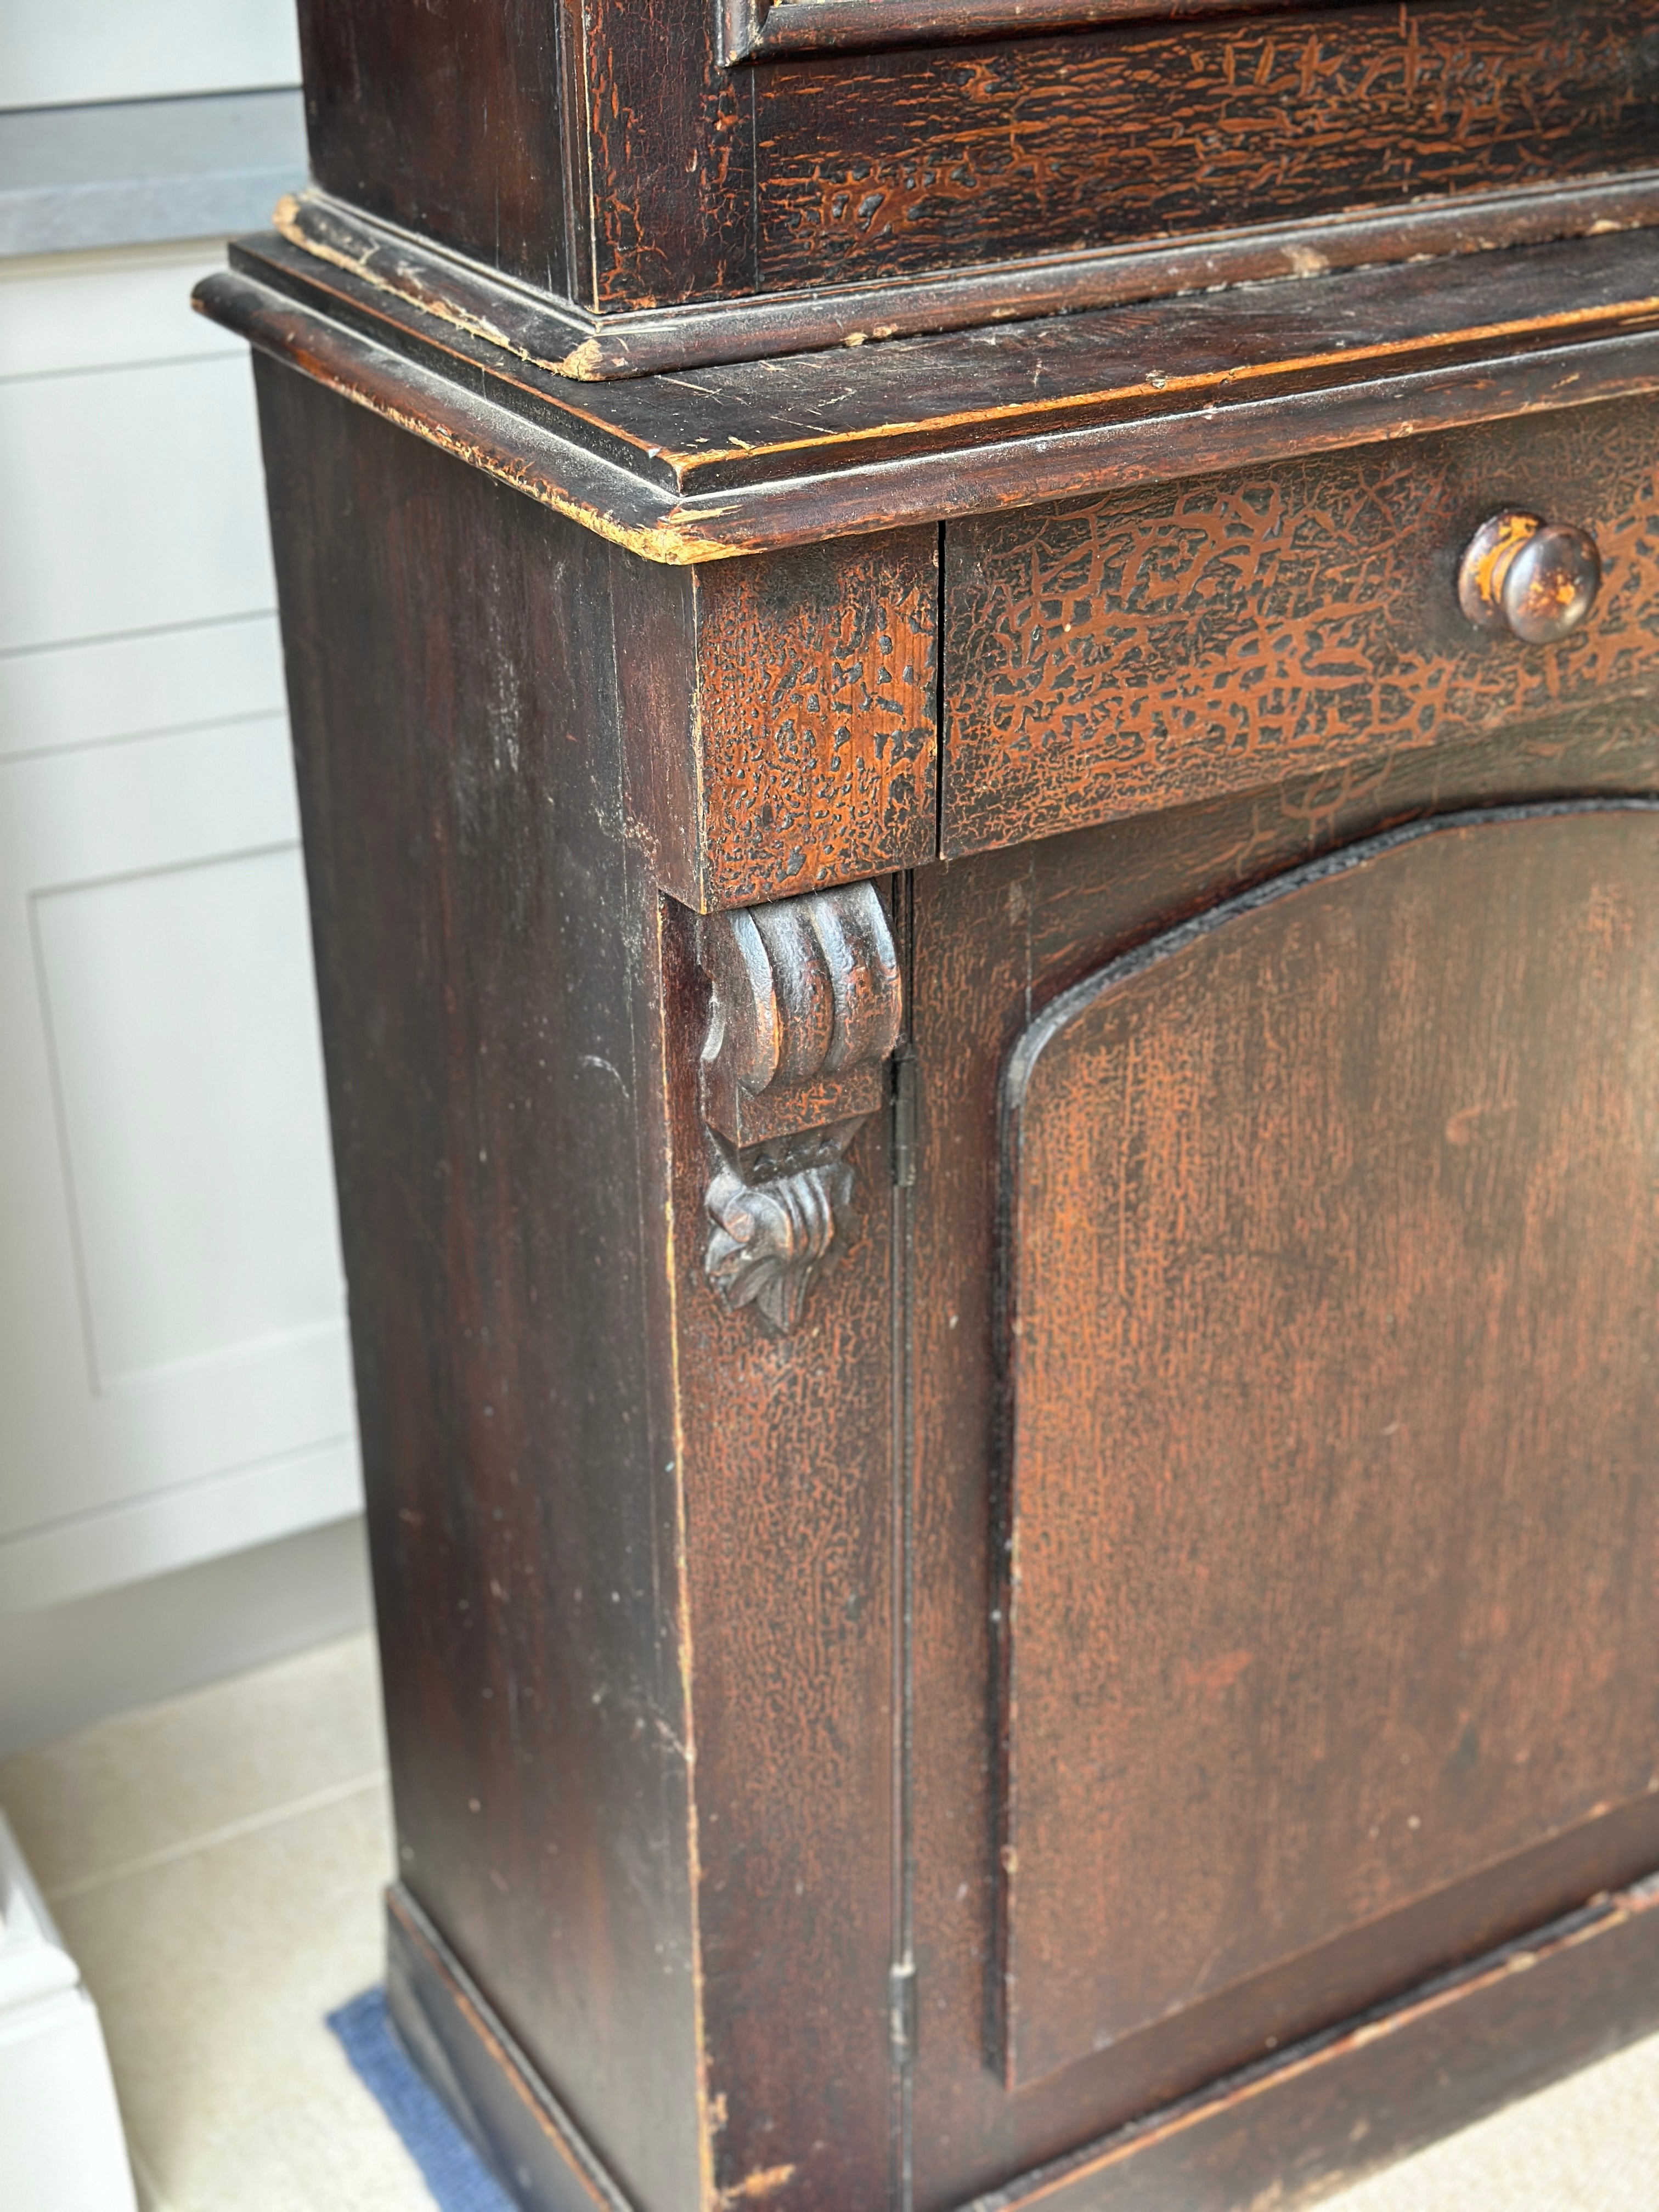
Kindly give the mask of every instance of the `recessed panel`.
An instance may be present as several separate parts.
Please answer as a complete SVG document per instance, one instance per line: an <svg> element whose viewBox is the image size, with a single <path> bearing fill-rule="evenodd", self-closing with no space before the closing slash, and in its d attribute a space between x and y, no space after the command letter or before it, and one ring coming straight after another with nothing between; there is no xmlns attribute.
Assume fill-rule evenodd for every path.
<svg viewBox="0 0 1659 2212"><path fill-rule="evenodd" d="M250 373L245 358L203 358L19 380L0 384L0 478L7 522L0 536L0 651L174 626L269 609L275 600Z"/></svg>
<svg viewBox="0 0 1659 2212"><path fill-rule="evenodd" d="M189 1362L269 1347L273 1340L339 1326L343 1303L301 868L298 851L287 848L43 894L35 902L36 940L54 1062L67 1200L72 1209L94 1383L106 1389Z"/></svg>
<svg viewBox="0 0 1659 2212"><path fill-rule="evenodd" d="M1492 1899L1518 1929L1644 1863L1659 1761L1659 812L1590 805L1478 817L1394 835L1295 874L1104 969L1049 1007L1016 1052L1007 1087L1012 1534L1003 1887L1006 2063L1018 2085L1180 2016L1231 2023L1233 2060L1359 2008L1492 1938Z"/></svg>

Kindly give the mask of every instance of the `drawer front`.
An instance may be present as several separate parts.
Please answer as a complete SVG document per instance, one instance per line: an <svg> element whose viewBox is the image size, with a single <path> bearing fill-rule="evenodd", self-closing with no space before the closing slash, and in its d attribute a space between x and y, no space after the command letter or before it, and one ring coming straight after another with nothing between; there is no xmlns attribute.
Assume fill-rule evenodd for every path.
<svg viewBox="0 0 1659 2212"><path fill-rule="evenodd" d="M1290 20L1255 12L1183 22L1147 21L1060 37L969 43L772 65L755 73L756 262L764 291L911 276L1014 257L1111 247L1635 169L1651 162L1656 69L1651 0L1504 0L1504 5L1346 5ZM619 200L610 220L617 261L639 226L635 210ZM813 0L795 0L769 21L810 15Z"/></svg>
<svg viewBox="0 0 1659 2212"><path fill-rule="evenodd" d="M963 523L947 532L944 659L947 720L942 850L953 856L1326 770L1340 775L1389 752L1439 745L1504 726L1535 724L1565 708L1649 691L1659 678L1659 409L1645 398L1340 453L1233 475L1124 491ZM1464 549L1484 520L1510 507L1589 530L1602 557L1602 591L1584 626L1559 645L1534 646L1473 627L1458 607L1457 572Z"/></svg>

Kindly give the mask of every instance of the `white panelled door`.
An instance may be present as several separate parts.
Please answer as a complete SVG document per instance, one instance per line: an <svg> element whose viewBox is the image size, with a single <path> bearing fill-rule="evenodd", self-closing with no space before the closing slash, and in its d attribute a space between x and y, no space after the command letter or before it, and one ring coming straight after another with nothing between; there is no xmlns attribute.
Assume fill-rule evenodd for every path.
<svg viewBox="0 0 1659 2212"><path fill-rule="evenodd" d="M300 81L296 19L291 0L56 0L47 8L36 0L0 0L0 106L20 107L144 99L286 85Z"/></svg>
<svg viewBox="0 0 1659 2212"><path fill-rule="evenodd" d="M219 256L200 246L13 265L0 279L0 1610L52 1602L348 1514L359 1503L349 1366L304 897L247 356L187 310L189 282Z"/></svg>

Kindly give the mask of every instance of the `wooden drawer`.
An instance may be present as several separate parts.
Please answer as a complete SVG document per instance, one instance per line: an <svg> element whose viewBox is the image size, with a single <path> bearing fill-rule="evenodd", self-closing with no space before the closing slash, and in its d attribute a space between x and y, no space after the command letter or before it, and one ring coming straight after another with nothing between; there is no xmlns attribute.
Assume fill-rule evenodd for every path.
<svg viewBox="0 0 1659 2212"><path fill-rule="evenodd" d="M946 720L941 849L950 857L1323 770L1340 776L1390 752L1446 744L1512 723L1523 746L1526 727L1593 700L1650 692L1659 633L1659 410L1643 399L1357 449L1225 476L1120 491L952 526L946 538L944 660ZM1604 564L1603 589L1585 625L1562 645L1539 647L1473 628L1459 610L1455 577L1464 547L1484 520L1510 507L1590 531Z"/></svg>

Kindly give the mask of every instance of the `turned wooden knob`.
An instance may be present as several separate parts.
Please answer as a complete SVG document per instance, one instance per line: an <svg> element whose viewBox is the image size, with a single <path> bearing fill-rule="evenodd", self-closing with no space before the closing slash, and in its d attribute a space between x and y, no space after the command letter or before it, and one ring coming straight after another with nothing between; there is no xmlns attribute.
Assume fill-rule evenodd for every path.
<svg viewBox="0 0 1659 2212"><path fill-rule="evenodd" d="M1506 631L1525 642L1541 645L1560 641L1579 627L1594 605L1601 580L1601 562L1594 539L1582 529L1546 523L1534 514L1508 511L1488 520L1476 534L1465 552L1459 573L1459 600L1468 618L1480 628Z"/></svg>

